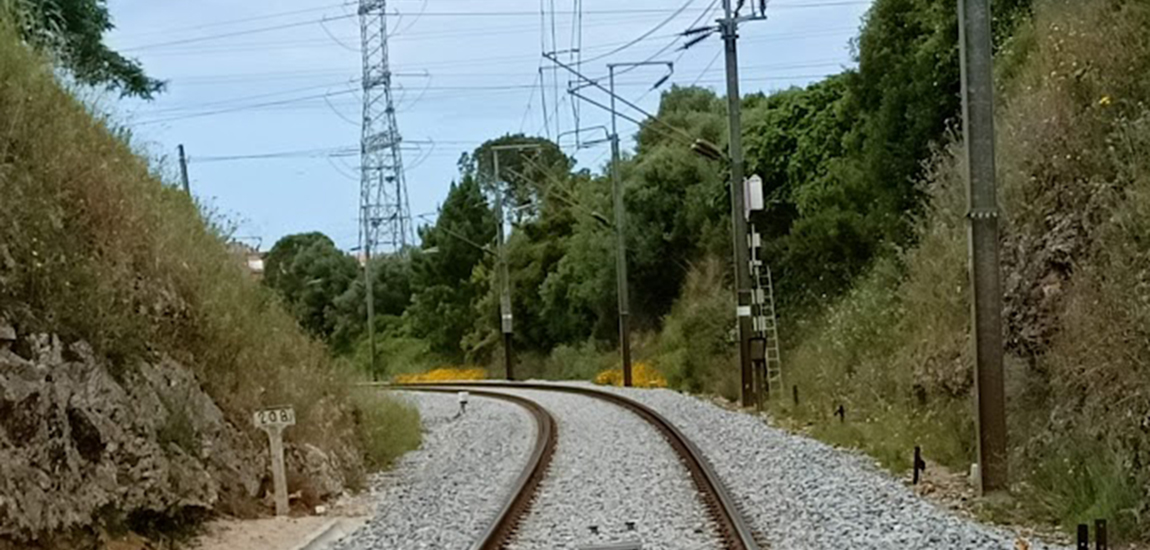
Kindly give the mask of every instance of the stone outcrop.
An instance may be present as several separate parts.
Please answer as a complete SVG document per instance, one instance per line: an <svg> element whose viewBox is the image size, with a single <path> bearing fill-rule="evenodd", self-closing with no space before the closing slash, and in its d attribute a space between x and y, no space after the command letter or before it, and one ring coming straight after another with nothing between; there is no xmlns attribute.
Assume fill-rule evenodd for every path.
<svg viewBox="0 0 1150 550"><path fill-rule="evenodd" d="M65 346L55 336L35 335L21 342L24 357L0 345L0 542L35 541L64 534L95 533L104 528L129 526L143 519L185 516L189 512L225 511L238 502L256 503L269 483L266 443L254 431L236 428L202 389L190 370L169 359L137 364L114 374L82 341ZM316 447L289 448L289 465L295 478L305 480L319 499L342 492L343 478L327 456Z"/></svg>

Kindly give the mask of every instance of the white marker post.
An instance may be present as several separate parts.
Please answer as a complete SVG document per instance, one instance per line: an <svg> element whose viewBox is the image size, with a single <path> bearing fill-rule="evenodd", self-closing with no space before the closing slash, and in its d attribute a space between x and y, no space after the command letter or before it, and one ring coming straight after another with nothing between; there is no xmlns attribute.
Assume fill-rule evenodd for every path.
<svg viewBox="0 0 1150 550"><path fill-rule="evenodd" d="M296 424L294 410L291 406L267 408L253 413L253 420L256 427L265 431L269 436L276 514L278 516L287 516L289 511L284 458L284 452L282 435L285 428Z"/></svg>

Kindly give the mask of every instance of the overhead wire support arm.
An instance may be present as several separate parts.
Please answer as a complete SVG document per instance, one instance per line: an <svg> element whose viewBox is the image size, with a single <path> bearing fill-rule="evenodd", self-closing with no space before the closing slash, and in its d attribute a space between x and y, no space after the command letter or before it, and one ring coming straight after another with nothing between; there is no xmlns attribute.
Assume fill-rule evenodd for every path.
<svg viewBox="0 0 1150 550"><path fill-rule="evenodd" d="M687 139L689 143L694 143L695 137L681 128L670 125L631 101L614 93L594 79L589 78L574 68L562 62L549 51L543 55L557 66L566 70L590 86L598 89L628 107L642 114L651 120L669 129ZM589 99L582 95L577 93L578 88L568 91L573 95L611 112L611 108ZM621 114L619 116L636 123L643 124L634 119L628 118Z"/></svg>
<svg viewBox="0 0 1150 550"><path fill-rule="evenodd" d="M575 90L570 90L569 93L577 98L582 100L607 112L611 112L611 108L599 101L588 97ZM618 117L638 125L644 124L644 121L638 119L622 113L617 113ZM679 142L691 148L698 140L694 138L690 138ZM664 135L666 135L672 139L680 139L683 137L676 134L669 134L664 131Z"/></svg>

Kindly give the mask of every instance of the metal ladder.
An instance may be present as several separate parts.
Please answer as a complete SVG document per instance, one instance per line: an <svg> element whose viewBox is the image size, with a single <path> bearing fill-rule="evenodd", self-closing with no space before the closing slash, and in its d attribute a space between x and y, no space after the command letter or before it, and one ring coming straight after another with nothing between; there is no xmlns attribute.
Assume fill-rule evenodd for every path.
<svg viewBox="0 0 1150 550"><path fill-rule="evenodd" d="M763 391L760 395L768 395L772 392L782 392L782 367L780 345L772 275L770 268L761 258L761 237L752 224L748 238L750 249L750 267L752 282L752 329L756 337L761 338L764 343L762 373L756 373L760 381L759 385Z"/></svg>

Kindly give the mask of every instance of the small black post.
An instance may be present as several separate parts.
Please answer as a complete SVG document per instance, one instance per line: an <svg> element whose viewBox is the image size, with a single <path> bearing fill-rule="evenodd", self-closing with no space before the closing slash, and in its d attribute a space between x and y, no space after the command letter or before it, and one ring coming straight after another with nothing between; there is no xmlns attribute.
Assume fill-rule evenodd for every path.
<svg viewBox="0 0 1150 550"><path fill-rule="evenodd" d="M1089 527L1085 524L1079 524L1077 527L1077 541L1076 550L1089 550Z"/></svg>
<svg viewBox="0 0 1150 550"><path fill-rule="evenodd" d="M1103 519L1095 519L1095 526L1096 550L1108 550L1107 520Z"/></svg>
<svg viewBox="0 0 1150 550"><path fill-rule="evenodd" d="M926 468L926 464L921 455L921 447L916 445L914 449L913 472L913 484L917 485L920 480L920 472L924 472Z"/></svg>
<svg viewBox="0 0 1150 550"><path fill-rule="evenodd" d="M836 415L840 417L840 422L845 422L845 410L844 405L840 404L837 409L835 413Z"/></svg>
<svg viewBox="0 0 1150 550"><path fill-rule="evenodd" d="M800 402L799 397L799 391L797 385L792 385L792 394L794 406L798 406Z"/></svg>

